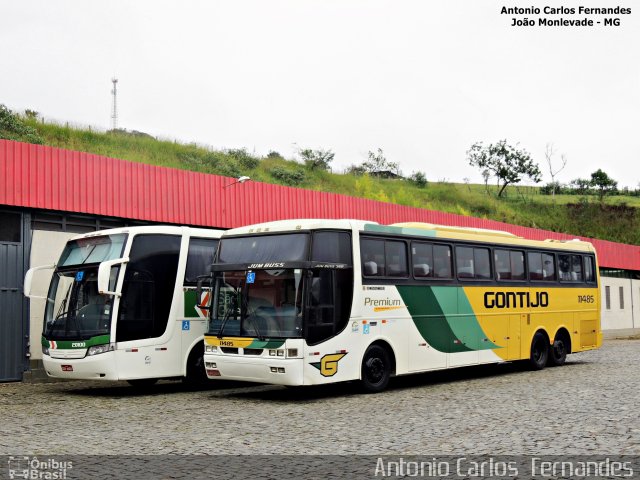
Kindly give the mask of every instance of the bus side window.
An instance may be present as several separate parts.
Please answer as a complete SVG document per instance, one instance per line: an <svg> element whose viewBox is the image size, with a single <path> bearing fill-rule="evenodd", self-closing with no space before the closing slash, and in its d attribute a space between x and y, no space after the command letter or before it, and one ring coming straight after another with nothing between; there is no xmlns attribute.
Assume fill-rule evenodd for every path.
<svg viewBox="0 0 640 480"><path fill-rule="evenodd" d="M380 277L385 275L385 253L384 240L361 238L361 254L362 272L365 277Z"/></svg>
<svg viewBox="0 0 640 480"><path fill-rule="evenodd" d="M385 241L385 263L387 276L400 277L404 277L408 276L406 243L401 241Z"/></svg>
<svg viewBox="0 0 640 480"><path fill-rule="evenodd" d="M571 255L571 280L576 281L583 282L583 277L582 256L580 255Z"/></svg>
<svg viewBox="0 0 640 480"><path fill-rule="evenodd" d="M176 235L148 234L136 235L133 241L126 270L116 328L116 341L124 341L158 337L163 334L167 326L175 289L180 248L181 237Z"/></svg>
<svg viewBox="0 0 640 480"><path fill-rule="evenodd" d="M451 247L447 245L433 245L434 269L434 274L435 278L446 279L452 278L452 262Z"/></svg>
<svg viewBox="0 0 640 480"><path fill-rule="evenodd" d="M595 280L594 266L593 257L589 256L585 256L584 258L585 270L585 281L588 282L594 282Z"/></svg>
<svg viewBox="0 0 640 480"><path fill-rule="evenodd" d="M559 273L559 277L561 281L572 281L571 274L571 255L565 254L558 254Z"/></svg>
<svg viewBox="0 0 640 480"><path fill-rule="evenodd" d="M419 242L412 242L412 255L413 273L416 278L432 278L434 275L433 246L430 244Z"/></svg>
<svg viewBox="0 0 640 480"><path fill-rule="evenodd" d="M192 237L189 242L189 247L184 282L185 285L196 285L198 276L205 275L210 273L210 268L213 263L216 250L219 241L218 239L196 238Z"/></svg>

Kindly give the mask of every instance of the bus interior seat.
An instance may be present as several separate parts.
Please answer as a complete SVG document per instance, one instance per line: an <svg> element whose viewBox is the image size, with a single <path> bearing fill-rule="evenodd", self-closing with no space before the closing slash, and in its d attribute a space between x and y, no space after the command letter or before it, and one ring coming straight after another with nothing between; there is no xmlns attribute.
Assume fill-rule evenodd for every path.
<svg viewBox="0 0 640 480"><path fill-rule="evenodd" d="M421 264L414 264L413 269L414 267L414 275L417 277L426 277L430 275L431 271L430 267L427 263L423 263Z"/></svg>
<svg viewBox="0 0 640 480"><path fill-rule="evenodd" d="M378 267L376 262L372 261L368 261L364 263L364 274L367 276L374 276L378 275Z"/></svg>

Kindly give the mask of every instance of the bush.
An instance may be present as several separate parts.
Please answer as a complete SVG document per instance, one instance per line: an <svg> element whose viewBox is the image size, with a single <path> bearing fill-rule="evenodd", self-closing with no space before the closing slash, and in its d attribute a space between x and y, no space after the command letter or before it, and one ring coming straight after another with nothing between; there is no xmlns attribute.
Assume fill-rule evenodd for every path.
<svg viewBox="0 0 640 480"><path fill-rule="evenodd" d="M225 176L234 177L239 177L242 173L237 161L233 157L225 156L217 152L208 152L202 153L198 151L193 151L188 153L182 153L178 154L179 159L186 165L188 169Z"/></svg>
<svg viewBox="0 0 640 480"><path fill-rule="evenodd" d="M27 125L21 120L19 116L14 113L4 105L0 103L0 139L12 140L36 144L44 144L44 139L41 137L36 129Z"/></svg>
<svg viewBox="0 0 640 480"><path fill-rule="evenodd" d="M563 193L562 190L562 185L558 182L551 182L541 187L540 188L539 192L544 195L559 194Z"/></svg>
<svg viewBox="0 0 640 480"><path fill-rule="evenodd" d="M270 172L273 177L279 180L286 185L296 185L305 180L305 171L298 169L294 170L276 166L272 168Z"/></svg>
<svg viewBox="0 0 640 480"><path fill-rule="evenodd" d="M237 161L243 168L248 169L254 169L260 164L260 159L251 155L244 149L233 149L227 150L227 154Z"/></svg>
<svg viewBox="0 0 640 480"><path fill-rule="evenodd" d="M308 149L300 149L298 153L304 161L305 166L311 170L320 169L325 170L329 170L330 164L333 160L336 154L330 150L326 150L320 149L316 150Z"/></svg>
<svg viewBox="0 0 640 480"><path fill-rule="evenodd" d="M415 172L413 172L409 178L409 181L413 183L417 186L421 188L423 188L427 186L428 182L426 176L423 172L419 171Z"/></svg>

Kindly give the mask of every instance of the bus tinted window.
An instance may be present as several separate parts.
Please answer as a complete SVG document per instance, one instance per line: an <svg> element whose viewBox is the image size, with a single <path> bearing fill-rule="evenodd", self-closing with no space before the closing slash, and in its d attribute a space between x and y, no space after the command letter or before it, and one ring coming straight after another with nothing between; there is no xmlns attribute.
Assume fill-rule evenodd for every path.
<svg viewBox="0 0 640 480"><path fill-rule="evenodd" d="M419 242L412 242L412 255L413 273L416 278L433 278L448 279L452 277L451 258L451 248L447 245L442 245Z"/></svg>
<svg viewBox="0 0 640 480"><path fill-rule="evenodd" d="M180 236L152 234L154 235L139 235L134 238L126 271L120 302L116 332L116 341L133 340L158 337L163 334L167 326L176 280L181 240Z"/></svg>
<svg viewBox="0 0 640 480"><path fill-rule="evenodd" d="M406 246L405 242L377 239L361 238L361 259L363 275L370 277L404 277L408 276L408 264Z"/></svg>
<svg viewBox="0 0 640 480"><path fill-rule="evenodd" d="M529 252L527 256L529 268L529 279L536 281L554 281L556 280L554 256L551 254L536 252Z"/></svg>
<svg viewBox="0 0 640 480"><path fill-rule="evenodd" d="M582 262L582 256L580 255L559 254L558 259L560 279L562 281L583 281Z"/></svg>
<svg viewBox="0 0 640 480"><path fill-rule="evenodd" d="M335 263L339 263L351 265L352 261L351 236L346 232L321 231L314 233L313 238L311 261Z"/></svg>
<svg viewBox="0 0 640 480"><path fill-rule="evenodd" d="M434 245L433 249L434 259L434 278L448 279L452 278L452 260L451 247L447 245Z"/></svg>
<svg viewBox="0 0 640 480"><path fill-rule="evenodd" d="M585 266L585 281L588 282L594 282L595 280L595 273L594 266L593 257L589 256L585 256L584 258Z"/></svg>
<svg viewBox="0 0 640 480"><path fill-rule="evenodd" d="M491 279L491 274L489 250L484 248L456 247L457 265L457 272L458 278L467 279Z"/></svg>
<svg viewBox="0 0 640 480"><path fill-rule="evenodd" d="M295 233L297 234L266 235L246 237L224 238L221 242L218 263L236 264L241 263L290 262L302 261L307 260L309 235L305 233Z"/></svg>
<svg viewBox="0 0 640 480"><path fill-rule="evenodd" d="M520 251L500 250L496 249L494 252L495 265L497 278L499 280L525 280L524 265L524 253Z"/></svg>
<svg viewBox="0 0 640 480"><path fill-rule="evenodd" d="M218 239L190 238L184 284L196 284L198 276L208 274L214 259L216 248L218 244Z"/></svg>
<svg viewBox="0 0 640 480"><path fill-rule="evenodd" d="M433 278L434 274L433 249L433 245L419 242L412 242L412 251L413 273L416 278Z"/></svg>
<svg viewBox="0 0 640 480"><path fill-rule="evenodd" d="M399 241L385 241L385 253L387 276L402 277L408 276L406 243Z"/></svg>
<svg viewBox="0 0 640 480"><path fill-rule="evenodd" d="M361 259L363 275L368 276L385 276L384 240L380 240L363 238L361 241Z"/></svg>

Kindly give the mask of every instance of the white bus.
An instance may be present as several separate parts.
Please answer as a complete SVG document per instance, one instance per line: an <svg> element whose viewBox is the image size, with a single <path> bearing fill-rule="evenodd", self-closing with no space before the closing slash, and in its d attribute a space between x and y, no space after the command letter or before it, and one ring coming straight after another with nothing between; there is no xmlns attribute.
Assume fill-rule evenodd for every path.
<svg viewBox="0 0 640 480"><path fill-rule="evenodd" d="M593 246L587 242L530 241L505 232L421 224L380 225L372 222L344 220L291 220L253 225L226 231L221 238L216 261L212 268L213 293L208 330L205 335L205 365L207 377L288 385L309 385L360 379L368 392L385 389L390 376L463 366L526 359L534 369L563 364L567 354L600 347L602 341L597 262Z"/></svg>
<svg viewBox="0 0 640 480"><path fill-rule="evenodd" d="M206 312L198 307L196 296L197 277L209 272L222 231L174 226L142 226L105 230L77 236L68 241L57 264L29 269L25 278L25 295L31 298L46 298L42 338L43 365L49 377L92 380L125 380L136 386L151 385L161 378L182 378L196 383L206 379L202 362L203 346L202 341L206 326ZM39 297L31 294L34 271L54 269L47 297Z"/></svg>

